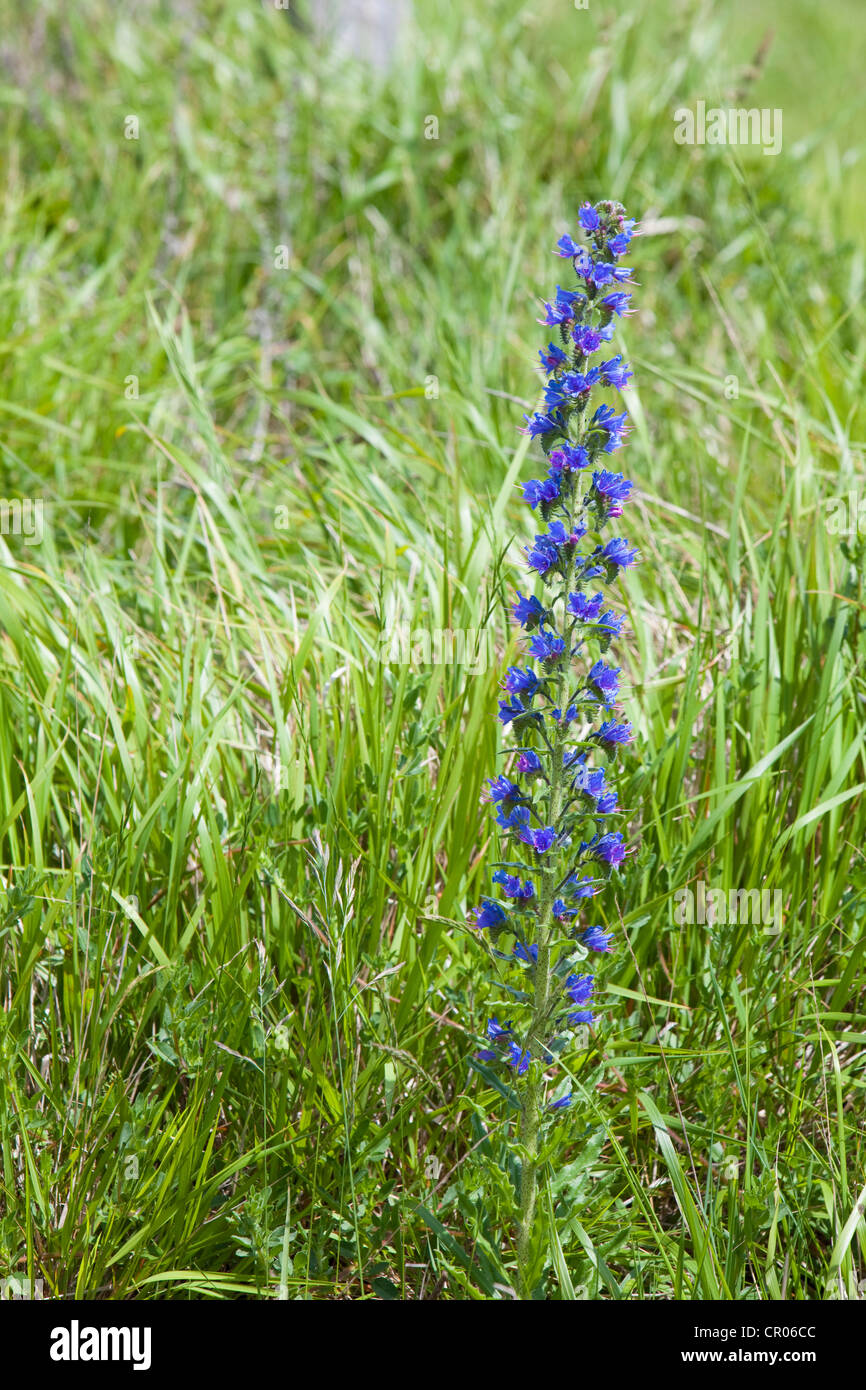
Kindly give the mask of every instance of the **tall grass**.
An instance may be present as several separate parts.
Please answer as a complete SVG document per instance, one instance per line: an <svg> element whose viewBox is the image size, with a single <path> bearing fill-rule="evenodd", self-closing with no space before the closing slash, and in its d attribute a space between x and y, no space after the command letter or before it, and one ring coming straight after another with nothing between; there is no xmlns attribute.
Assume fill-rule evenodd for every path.
<svg viewBox="0 0 866 1390"><path fill-rule="evenodd" d="M864 724L862 541L828 532L824 502L862 486L863 250L845 237L851 191L843 149L786 146L781 157L676 147L670 110L737 80L715 57L720 36L744 64L751 52L720 19L683 5L666 35L650 12L616 7L606 21L555 4L419 8L416 42L381 80L319 52L282 12L247 3L147 8L132 19L89 1L15 16L16 58L6 89L6 189L0 229L4 497L44 500L44 538L0 535L0 956L2 960L0 1270L42 1279L56 1296L506 1298L514 1276L508 1181L484 1083L469 1064L492 981L467 939L466 910L482 890L486 833L478 795L495 762L497 669L511 640L503 609L526 524L514 484L531 470L514 426L534 400L532 298L555 278L551 247L583 198L622 197L645 214L640 312L625 334L642 388L629 394L635 537L646 561L626 585L636 645L629 705L645 755L620 793L642 824L642 851L622 885L603 1025L578 1080L593 1098L594 1120L547 1191L550 1297L791 1299L857 1296L863 1261ZM673 894L697 883L781 892L783 930L676 923ZM496 660L480 668L378 659L395 623L416 630L491 630ZM777 105L767 72L748 101Z"/></svg>

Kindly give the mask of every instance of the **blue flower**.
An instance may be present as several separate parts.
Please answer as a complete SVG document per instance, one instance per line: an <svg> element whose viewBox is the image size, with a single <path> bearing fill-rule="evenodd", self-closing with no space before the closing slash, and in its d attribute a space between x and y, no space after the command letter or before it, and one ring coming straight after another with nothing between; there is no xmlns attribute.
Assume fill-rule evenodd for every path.
<svg viewBox="0 0 866 1390"><path fill-rule="evenodd" d="M583 783L580 789L592 800L597 801L605 794L605 772L603 768L586 768Z"/></svg>
<svg viewBox="0 0 866 1390"><path fill-rule="evenodd" d="M631 234L626 232L620 232L608 240L607 247L608 252L616 257L623 255L627 250L631 240Z"/></svg>
<svg viewBox="0 0 866 1390"><path fill-rule="evenodd" d="M614 282L614 275L615 265L599 261L593 264L591 276L592 281L598 288Z"/></svg>
<svg viewBox="0 0 866 1390"><path fill-rule="evenodd" d="M611 314L618 317L623 316L630 312L628 306L632 298L630 293L622 291L614 291L601 299L600 303L603 308Z"/></svg>
<svg viewBox="0 0 866 1390"><path fill-rule="evenodd" d="M584 296L578 292L572 291L566 291L557 286L555 299L551 302L544 302L545 317L538 321L548 326L555 326L563 324L573 318L575 304L585 300Z"/></svg>
<svg viewBox="0 0 866 1390"><path fill-rule="evenodd" d="M591 1000L594 990L594 976L572 974L566 978L565 991L572 1003L578 1006L585 1004Z"/></svg>
<svg viewBox="0 0 866 1390"><path fill-rule="evenodd" d="M633 237L636 224L635 219L627 219L621 214L618 219L619 229L614 235L608 237L607 246L610 253L617 257L625 253Z"/></svg>
<svg viewBox="0 0 866 1390"><path fill-rule="evenodd" d="M594 880L590 878L577 879L576 875L570 875L563 886L564 890L575 900L580 900L594 896L597 891L597 886Z"/></svg>
<svg viewBox="0 0 866 1390"><path fill-rule="evenodd" d="M633 273L631 268L621 267L611 263L598 261L593 263L591 275L591 281L599 288L609 284L627 282L631 280Z"/></svg>
<svg viewBox="0 0 866 1390"><path fill-rule="evenodd" d="M550 1103L550 1109L555 1110L563 1110L568 1108L572 1102L572 1092L568 1092L556 1100Z"/></svg>
<svg viewBox="0 0 866 1390"><path fill-rule="evenodd" d="M533 630L546 617L546 609L536 597L524 597L518 589L516 602L512 606L512 611L517 622L526 630Z"/></svg>
<svg viewBox="0 0 866 1390"><path fill-rule="evenodd" d="M550 503L556 500L560 494L559 485L555 475L541 481L533 479L524 483L523 498L534 510L539 504Z"/></svg>
<svg viewBox="0 0 866 1390"><path fill-rule="evenodd" d="M605 720L590 737L605 745L612 747L629 743L633 740L634 735L631 723L618 724L615 720Z"/></svg>
<svg viewBox="0 0 866 1390"><path fill-rule="evenodd" d="M590 232L597 230L600 226L601 220L596 210L589 202L585 202L581 207L578 215L580 224L583 229Z"/></svg>
<svg viewBox="0 0 866 1390"><path fill-rule="evenodd" d="M516 1042L512 1041L509 1045L507 1057L508 1064L514 1068L518 1075L522 1075L527 1071L531 1058L528 1050L522 1051Z"/></svg>
<svg viewBox="0 0 866 1390"><path fill-rule="evenodd" d="M611 636L618 636L620 633L625 622L625 615L616 615L612 610L608 610L601 614L598 620L598 625L604 629Z"/></svg>
<svg viewBox="0 0 866 1390"><path fill-rule="evenodd" d="M547 853L556 841L558 831L553 827L544 827L536 829L525 827L519 831L519 838L525 843L529 845L539 854Z"/></svg>
<svg viewBox="0 0 866 1390"><path fill-rule="evenodd" d="M591 461L587 450L581 445L575 445L570 441L566 441L552 449L548 457L552 473L573 473L589 466Z"/></svg>
<svg viewBox="0 0 866 1390"><path fill-rule="evenodd" d="M591 599L582 593L573 593L569 595L567 602L568 611L583 622L593 623L598 620L600 611L605 598L601 592L597 592Z"/></svg>
<svg viewBox="0 0 866 1390"><path fill-rule="evenodd" d="M551 521L549 530L536 537L534 545L523 546L530 570L536 570L543 575L556 568L562 561L562 553L566 546L575 546L588 531L584 524L577 525L570 531L566 531L562 521Z"/></svg>
<svg viewBox="0 0 866 1390"><path fill-rule="evenodd" d="M524 707L517 698L510 701L500 701L499 706L499 718L505 727L516 718L525 713Z"/></svg>
<svg viewBox="0 0 866 1390"><path fill-rule="evenodd" d="M606 519L612 519L622 515L623 504L630 496L634 485L621 474L600 470L593 473L593 495L607 507Z"/></svg>
<svg viewBox="0 0 866 1390"><path fill-rule="evenodd" d="M542 366L546 372L551 372L566 364L568 360L567 354L557 344L549 343L547 350L538 350ZM619 296L629 299L629 295Z"/></svg>
<svg viewBox="0 0 866 1390"><path fill-rule="evenodd" d="M565 642L563 638L555 634L546 632L540 628L538 635L531 640L529 649L534 658L546 664L556 663L561 659L565 651Z"/></svg>
<svg viewBox="0 0 866 1390"><path fill-rule="evenodd" d="M568 393L562 388L561 379L557 377L551 377L546 384L544 391L544 396L545 404L549 407L560 407L566 399Z"/></svg>
<svg viewBox="0 0 866 1390"><path fill-rule="evenodd" d="M598 370L607 384L621 390L633 376L628 364L624 363L621 354L617 354L616 356L603 363Z"/></svg>
<svg viewBox="0 0 866 1390"><path fill-rule="evenodd" d="M630 282L633 274L632 268L618 266L612 263L596 262L592 265L591 281L599 288L612 283Z"/></svg>
<svg viewBox="0 0 866 1390"><path fill-rule="evenodd" d="M520 694L525 693L531 696L535 693L539 685L539 680L534 671L529 668L525 669L513 666L508 668L505 683L505 688L509 694Z"/></svg>
<svg viewBox="0 0 866 1390"><path fill-rule="evenodd" d="M581 254L582 249L569 235L565 234L558 240L556 248L556 254L563 258L573 258Z"/></svg>
<svg viewBox="0 0 866 1390"><path fill-rule="evenodd" d="M597 553L598 557L616 569L633 567L637 557L637 552L635 548L629 547L626 541L620 538L611 538Z"/></svg>
<svg viewBox="0 0 866 1390"><path fill-rule="evenodd" d="M601 836L597 836L587 844L582 845L581 849L589 852L591 856L615 868L625 861L627 852L621 832L611 832Z"/></svg>
<svg viewBox="0 0 866 1390"><path fill-rule="evenodd" d="M542 772L542 763L537 753L532 750L525 750L521 752L517 762L517 768L520 773L524 775L531 776Z"/></svg>
<svg viewBox="0 0 866 1390"><path fill-rule="evenodd" d="M512 1031L512 1027L509 1022L504 1025L500 1025L496 1016L494 1016L487 1021L486 1032L489 1039L494 1042L499 1041L507 1037Z"/></svg>
<svg viewBox="0 0 866 1390"><path fill-rule="evenodd" d="M607 705L612 705L616 700L618 693L618 679L621 668L611 668L600 660L595 662L589 672L588 679L602 694Z"/></svg>
<svg viewBox="0 0 866 1390"><path fill-rule="evenodd" d="M577 759L576 771L572 781L573 788L581 792L595 802L605 793L605 772L603 768L591 768L586 765L584 754Z"/></svg>
<svg viewBox="0 0 866 1390"><path fill-rule="evenodd" d="M613 327L612 323L606 326L596 327L577 323L572 330L572 339L581 353L588 355L598 350L604 342L609 341L613 335Z"/></svg>
<svg viewBox="0 0 866 1390"><path fill-rule="evenodd" d="M528 950L522 943L518 942L513 949L513 954L515 958L526 964L537 964L538 956L538 948L537 944L532 944Z"/></svg>
<svg viewBox="0 0 866 1390"><path fill-rule="evenodd" d="M495 778L487 780L488 791L484 795L484 800L502 805L504 811L509 811L522 796L521 788L504 775L500 775Z"/></svg>
<svg viewBox="0 0 866 1390"><path fill-rule="evenodd" d="M601 367L596 367L585 373L574 371L566 372L560 378L551 378L545 389L545 402L550 407L572 405L588 394L601 379Z"/></svg>
<svg viewBox="0 0 866 1390"><path fill-rule="evenodd" d="M586 929L580 938L582 942L588 949L604 953L610 952L611 947L612 933L606 933L600 926Z"/></svg>
<svg viewBox="0 0 866 1390"><path fill-rule="evenodd" d="M523 704L519 698L515 696L509 701L500 701L499 706L499 718L504 726L514 722L516 728L530 721L541 721L542 717L539 712L533 711Z"/></svg>
<svg viewBox="0 0 866 1390"><path fill-rule="evenodd" d="M521 432L532 437L541 436L552 433L563 432L565 427L562 417L557 410L550 413L535 412L532 416L526 415L524 417L526 424Z"/></svg>
<svg viewBox="0 0 866 1390"><path fill-rule="evenodd" d="M559 564L559 547L544 535L538 535L533 546L525 548L529 568L543 575Z"/></svg>
<svg viewBox="0 0 866 1390"><path fill-rule="evenodd" d="M501 886L506 897L517 899L532 899L535 895L535 887L533 881L526 879L522 883L518 875L510 874L505 870L500 869L493 873L493 881Z"/></svg>
<svg viewBox="0 0 866 1390"><path fill-rule="evenodd" d="M559 565L563 548L576 545L586 532L585 526L579 525L569 533L561 521L554 521L547 532L536 535L534 545L525 547L528 565L542 575Z"/></svg>
<svg viewBox="0 0 866 1390"><path fill-rule="evenodd" d="M503 927L508 921L507 915L500 904L494 900L487 898L482 898L480 906L474 909L476 918L476 928L480 930Z"/></svg>
<svg viewBox="0 0 866 1390"><path fill-rule="evenodd" d="M590 423L591 431L604 433L607 437L602 447L606 453L610 453L621 447L628 430L627 422L628 416L624 410L618 417L609 405L602 405L596 411Z"/></svg>

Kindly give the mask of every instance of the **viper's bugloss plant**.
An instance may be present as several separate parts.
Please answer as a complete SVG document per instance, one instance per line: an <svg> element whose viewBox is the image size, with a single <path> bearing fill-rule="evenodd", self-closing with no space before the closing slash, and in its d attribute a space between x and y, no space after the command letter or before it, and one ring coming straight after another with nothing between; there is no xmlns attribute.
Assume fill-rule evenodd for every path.
<svg viewBox="0 0 866 1390"><path fill-rule="evenodd" d="M594 391L621 391L632 375L621 354L609 355L617 320L630 312L631 270L620 265L635 229L619 203L605 201L579 209L585 246L563 235L555 252L575 268L577 287L557 289L539 321L558 330L558 339L539 353L546 379L543 409L526 418L525 432L540 441L548 466L546 476L524 483L523 498L546 526L526 549L527 568L544 586L543 598L517 592L512 612L523 633L524 657L505 674L499 718L510 736L508 771L489 780L487 793L508 848L492 876L500 895L484 898L475 912L475 926L490 937L496 955L510 966L504 985L508 1003L487 1021L485 1045L476 1056L485 1065L511 1072L520 1107L520 1182L517 1254L520 1296L531 1297L529 1252L536 1202L543 1127L573 1103L572 1090L556 1078L593 1021L594 974L591 959L612 949L612 936L593 920L593 900L629 854L622 829L623 817L610 769L634 731L619 715L619 669L608 654L625 621L608 603L604 590L639 559L635 549L619 533L603 539L600 532L621 516L633 484L607 464L627 437L627 415L607 402L590 406Z"/></svg>

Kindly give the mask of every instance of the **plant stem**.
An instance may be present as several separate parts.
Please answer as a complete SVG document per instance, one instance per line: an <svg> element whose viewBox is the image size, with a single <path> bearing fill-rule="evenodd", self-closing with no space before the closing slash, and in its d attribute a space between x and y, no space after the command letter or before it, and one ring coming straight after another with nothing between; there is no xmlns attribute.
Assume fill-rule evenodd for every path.
<svg viewBox="0 0 866 1390"><path fill-rule="evenodd" d="M520 1192L520 1213L517 1244L518 1292L523 1301L532 1297L529 1256L537 1193L539 1132L543 1079L535 1070L540 1068L545 1042L545 1030L550 1004L551 913L558 875L552 863L542 871L539 899L538 928L538 957L534 972L534 1009L526 1044L533 1058L523 1091L520 1126L520 1141L522 1149ZM567 721L564 710L553 743L551 771L548 788L547 825L556 825L561 813L564 787L563 762L567 731ZM563 605L564 611L574 568L573 553L567 561L563 589ZM557 703L561 704L567 661L560 666L557 677Z"/></svg>

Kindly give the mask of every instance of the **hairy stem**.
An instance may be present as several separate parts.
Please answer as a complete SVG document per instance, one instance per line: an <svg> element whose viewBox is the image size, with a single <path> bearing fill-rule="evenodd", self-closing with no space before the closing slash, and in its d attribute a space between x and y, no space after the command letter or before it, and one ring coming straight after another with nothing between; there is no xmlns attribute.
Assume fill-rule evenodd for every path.
<svg viewBox="0 0 866 1390"><path fill-rule="evenodd" d="M558 878L554 861L542 871L539 898L538 925L538 958L534 972L534 1008L526 1044L533 1058L522 1095L520 1130L522 1153L520 1189L520 1212L517 1243L518 1291L521 1299L528 1300L532 1297L529 1255L538 1184L538 1146L543 1086L543 1080L539 1073L545 1042L545 1028L550 1008L551 986L551 911L555 897ZM567 732L567 722L564 710L554 738L547 802L547 825L556 825L561 814L564 790L563 761ZM558 670L556 682L556 701L560 705L565 685L569 654ZM563 609L566 604L574 569L574 558L572 554L567 561L563 589Z"/></svg>

